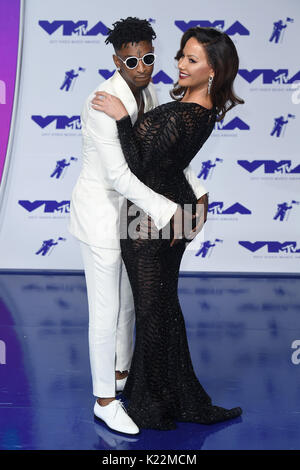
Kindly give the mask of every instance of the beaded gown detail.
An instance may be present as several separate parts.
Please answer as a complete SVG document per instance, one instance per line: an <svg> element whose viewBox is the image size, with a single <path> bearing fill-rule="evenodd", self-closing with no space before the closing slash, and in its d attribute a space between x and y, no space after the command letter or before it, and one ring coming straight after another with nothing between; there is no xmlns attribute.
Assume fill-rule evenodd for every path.
<svg viewBox="0 0 300 470"><path fill-rule="evenodd" d="M241 408L237 407L229 410L213 405L210 397L196 377L191 360L184 321L178 297L178 280L180 263L188 241L184 238L170 248L173 233L169 223L169 235L166 239L165 229L158 231L148 216L140 209L135 237L126 236L130 231L130 227L138 214L134 211L128 216L124 216L125 212L132 210L136 207L127 200L121 218L121 251L131 285L134 299L136 319L136 335L135 346L130 369L123 395L128 401L127 411L129 415L140 428L147 428L167 430L176 428L175 421L183 421L209 424L237 417L242 413ZM194 211L197 200L193 191L186 179L183 171L197 153L212 132L216 118L215 108L209 110L196 103L176 101L159 106L148 112L133 126L129 116L117 121L118 133L124 155L131 171L150 188L181 205L188 204Z"/></svg>

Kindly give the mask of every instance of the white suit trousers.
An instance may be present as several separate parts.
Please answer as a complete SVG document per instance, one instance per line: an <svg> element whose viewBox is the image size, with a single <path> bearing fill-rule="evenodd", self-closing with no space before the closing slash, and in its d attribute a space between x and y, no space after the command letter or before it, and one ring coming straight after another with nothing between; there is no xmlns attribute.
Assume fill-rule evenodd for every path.
<svg viewBox="0 0 300 470"><path fill-rule="evenodd" d="M93 388L93 395L97 397L115 397L115 371L129 370L133 352L133 338L135 318L133 296L126 269L122 259L120 250L90 246L80 241L81 252L83 259L87 289L89 312L89 349Z"/></svg>

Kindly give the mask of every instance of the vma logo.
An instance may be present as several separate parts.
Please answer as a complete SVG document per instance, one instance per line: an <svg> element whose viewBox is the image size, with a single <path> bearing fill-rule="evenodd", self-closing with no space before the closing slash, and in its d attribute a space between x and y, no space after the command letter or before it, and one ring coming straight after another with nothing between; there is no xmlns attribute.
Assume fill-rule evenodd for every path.
<svg viewBox="0 0 300 470"><path fill-rule="evenodd" d="M270 69L254 69L250 71L246 69L239 69L238 74L249 83L252 83L260 77L262 84L290 84L300 80L300 70L290 77L289 76L289 69L278 69L277 71Z"/></svg>
<svg viewBox="0 0 300 470"><path fill-rule="evenodd" d="M19 200L18 203L27 211L31 213L43 207L43 212L46 213L58 213L56 212L65 213L69 213L70 211L70 201L63 201L59 202L51 200L39 200L31 202L32 201L24 200Z"/></svg>
<svg viewBox="0 0 300 470"><path fill-rule="evenodd" d="M175 25L183 32L187 31L189 28L198 26L205 27L212 27L221 30L227 34L232 36L237 34L243 36L250 35L249 30L242 24L238 21L235 21L232 25L225 29L225 20L216 20L212 21L206 20L192 20L187 22L180 20L175 21Z"/></svg>
<svg viewBox="0 0 300 470"><path fill-rule="evenodd" d="M202 162L202 166L198 176L199 179L203 178L205 181L209 175L209 179L211 178L215 167L216 167L217 163L219 163L223 162L223 159L219 158L215 158L214 162L211 161L213 160L209 160Z"/></svg>
<svg viewBox="0 0 300 470"><path fill-rule="evenodd" d="M249 214L253 213L251 211L241 204L237 202L227 208L224 208L224 203L220 201L216 201L218 202L213 202L208 205L208 213L215 214L213 215L217 215L221 214L224 215L243 214Z"/></svg>
<svg viewBox="0 0 300 470"><path fill-rule="evenodd" d="M255 172L259 168L263 168L265 174L272 174L276 173L285 174L300 174L300 164L299 164L293 168L291 160L283 160L279 161L269 160L255 160L251 161L245 160L237 160L237 163L241 166L247 171L251 173Z"/></svg>
<svg viewBox="0 0 300 470"><path fill-rule="evenodd" d="M63 115L50 115L44 117L40 115L32 115L31 118L37 125L43 129L51 124L55 122L55 128L60 130L63 129L70 129L77 130L81 129L80 115L70 117Z"/></svg>
<svg viewBox="0 0 300 470"><path fill-rule="evenodd" d="M209 257L210 257L211 253L215 246L217 246L217 243L221 243L224 241L221 239L216 238L214 241L207 240L207 241L201 243L200 249L196 252L195 256L201 256L202 258Z"/></svg>
<svg viewBox="0 0 300 470"><path fill-rule="evenodd" d="M0 104L6 104L6 83L2 80L0 80Z"/></svg>
<svg viewBox="0 0 300 470"><path fill-rule="evenodd" d="M228 123L227 124L223 124L224 120L215 123L215 130L225 130L225 131L229 130L233 130L237 129L242 130L250 130L250 126L241 119L238 117L236 117L233 119Z"/></svg>
<svg viewBox="0 0 300 470"><path fill-rule="evenodd" d="M173 84L174 80L167 74L164 71L160 70L160 71L153 75L152 78L152 82L155 84L161 83L166 84ZM111 71L107 69L99 69L98 72L105 80L109 79L115 72L115 70Z"/></svg>
<svg viewBox="0 0 300 470"><path fill-rule="evenodd" d="M238 243L242 246L248 250L252 252L256 252L263 248L267 248L267 253L300 253L300 248L297 248L297 242L293 241L287 241L282 243L277 241L259 241L253 242L247 241L239 241Z"/></svg>
<svg viewBox="0 0 300 470"><path fill-rule="evenodd" d="M277 211L274 217L272 218L275 220L283 221L287 221L289 217L290 212L294 205L299 205L300 203L299 201L292 200L290 204L290 205L286 202L285 202L278 204L277 205Z"/></svg>
<svg viewBox="0 0 300 470"><path fill-rule="evenodd" d="M37 252L34 253L37 255L45 256L51 254L55 246L59 244L62 241L66 241L66 239L62 237L60 237L56 240L52 238L47 240L45 240L42 242L42 246L40 248Z"/></svg>
<svg viewBox="0 0 300 470"><path fill-rule="evenodd" d="M76 22L68 20L57 20L50 22L45 20L41 20L38 24L48 35L52 35L59 30L63 36L97 36L100 34L104 36L108 34L108 29L105 24L100 21L90 28L87 20L80 20Z"/></svg>

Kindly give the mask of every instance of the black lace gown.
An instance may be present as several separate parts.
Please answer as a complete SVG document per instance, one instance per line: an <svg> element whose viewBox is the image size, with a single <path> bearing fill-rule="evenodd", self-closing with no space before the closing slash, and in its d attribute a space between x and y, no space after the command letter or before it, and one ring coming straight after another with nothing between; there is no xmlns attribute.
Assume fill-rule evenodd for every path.
<svg viewBox="0 0 300 470"><path fill-rule="evenodd" d="M126 237L126 231L130 229L130 225L137 217L136 213L126 218L121 217L121 252L127 270L133 293L136 317L136 339L134 352L130 369L123 395L128 401L127 412L139 427L165 430L176 428L175 421L183 421L210 424L239 416L242 411L239 407L229 410L213 405L210 397L199 382L194 372L189 351L184 321L178 297L178 280L180 263L186 246L186 238L171 247L172 227L168 238L156 229L150 218L140 209L140 215L134 238ZM197 153L212 132L216 118L215 109L209 110L195 103L174 101L160 106L145 114L133 127L129 116L117 121L118 132L124 155L132 172L150 188L181 205L190 204L193 210L197 201L193 191L186 179L183 171ZM131 201L126 201L130 212Z"/></svg>

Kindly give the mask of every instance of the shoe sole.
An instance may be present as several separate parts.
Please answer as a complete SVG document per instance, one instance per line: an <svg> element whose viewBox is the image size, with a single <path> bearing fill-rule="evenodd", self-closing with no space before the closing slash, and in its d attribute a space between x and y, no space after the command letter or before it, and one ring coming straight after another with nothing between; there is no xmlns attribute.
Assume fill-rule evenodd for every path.
<svg viewBox="0 0 300 470"><path fill-rule="evenodd" d="M131 435L136 435L140 433L140 431L139 431L136 433L131 433L124 431L120 431L110 427L105 421L96 415L94 413L94 417L97 421L101 421L100 422L105 424L109 430L111 430L117 433Z"/></svg>

